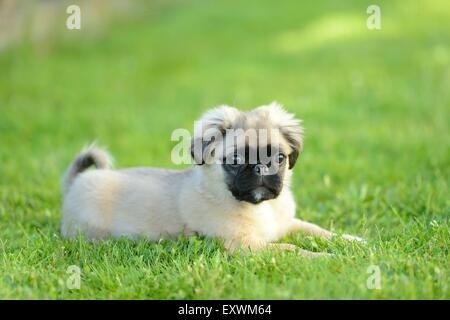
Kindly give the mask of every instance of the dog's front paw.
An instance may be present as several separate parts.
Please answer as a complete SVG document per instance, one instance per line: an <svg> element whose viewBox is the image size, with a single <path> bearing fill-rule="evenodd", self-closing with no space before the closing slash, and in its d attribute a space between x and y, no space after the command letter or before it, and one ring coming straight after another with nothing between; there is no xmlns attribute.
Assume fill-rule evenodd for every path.
<svg viewBox="0 0 450 320"><path fill-rule="evenodd" d="M343 234L341 237L346 240L355 241L356 241L362 244L367 244L367 241L364 239L360 237L355 236L347 234Z"/></svg>

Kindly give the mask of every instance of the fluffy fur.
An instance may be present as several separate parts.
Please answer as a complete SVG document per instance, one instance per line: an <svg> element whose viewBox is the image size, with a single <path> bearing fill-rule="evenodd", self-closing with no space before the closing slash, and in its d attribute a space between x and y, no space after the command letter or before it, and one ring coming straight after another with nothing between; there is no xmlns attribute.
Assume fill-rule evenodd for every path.
<svg viewBox="0 0 450 320"><path fill-rule="evenodd" d="M303 145L302 129L298 120L275 103L247 112L242 112L232 107L222 106L206 112L196 124L203 128L215 128L221 131L232 128L265 128L270 130L277 129L280 133L275 139L288 150L288 169L283 172L283 188L277 197L257 204L237 200L231 193L225 181L225 174L221 164L213 162L201 165L203 154L192 154L198 164L184 171L147 168L136 168L120 170L111 169L111 158L106 151L93 146L82 151L69 168L63 181L64 199L61 232L64 237L73 238L81 231L90 239L103 239L111 237L125 237L132 238L143 237L153 240L175 237L180 234L190 235L194 233L222 239L229 250L240 248L254 250L270 247L297 251L304 255L316 255L289 244L271 244L290 232L301 231L307 234L329 238L334 234L317 226L295 218L296 205L290 187L292 168ZM196 130L194 138L203 141L205 137L197 133L201 130ZM85 170L92 164L96 165L96 170ZM223 156L216 153L215 157Z"/></svg>

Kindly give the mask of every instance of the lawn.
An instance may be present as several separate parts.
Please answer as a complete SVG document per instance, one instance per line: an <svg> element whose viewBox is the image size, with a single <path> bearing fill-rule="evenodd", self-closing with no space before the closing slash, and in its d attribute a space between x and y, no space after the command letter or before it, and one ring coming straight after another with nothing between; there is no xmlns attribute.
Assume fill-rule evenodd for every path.
<svg viewBox="0 0 450 320"><path fill-rule="evenodd" d="M450 299L449 283L450 67L450 4L446 1L376 1L382 11L382 30L366 29L368 1L317 1L310 3L296 1L230 1L180 1L166 4L156 3L134 17L118 17L99 34L86 28L74 32L63 28L43 48L25 40L0 53L0 299L30 299L185 299ZM142 166L179 167L170 162L171 132L178 127L192 129L193 121L205 110L225 102L246 110L276 100L305 121L305 148L295 169L293 189L298 205L297 216L333 230L362 236L369 241L366 246L340 241L323 241L295 234L286 239L308 250L334 252L336 258L309 260L291 253L268 253L229 256L218 241L198 237L155 243L145 241L111 240L101 243L62 240L59 233L61 210L60 178L71 160L84 145L94 140L108 147L116 159L116 167ZM67 287L69 265L81 268L81 284L78 290ZM373 270L379 270L380 288L370 286Z"/></svg>

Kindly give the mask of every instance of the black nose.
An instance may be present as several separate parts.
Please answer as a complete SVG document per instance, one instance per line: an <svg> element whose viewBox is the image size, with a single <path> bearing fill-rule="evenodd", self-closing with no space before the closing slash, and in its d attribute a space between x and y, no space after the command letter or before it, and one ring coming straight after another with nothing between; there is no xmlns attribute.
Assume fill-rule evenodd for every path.
<svg viewBox="0 0 450 320"><path fill-rule="evenodd" d="M260 176L267 175L269 170L267 166L262 164L258 164L254 166L253 171L256 175Z"/></svg>

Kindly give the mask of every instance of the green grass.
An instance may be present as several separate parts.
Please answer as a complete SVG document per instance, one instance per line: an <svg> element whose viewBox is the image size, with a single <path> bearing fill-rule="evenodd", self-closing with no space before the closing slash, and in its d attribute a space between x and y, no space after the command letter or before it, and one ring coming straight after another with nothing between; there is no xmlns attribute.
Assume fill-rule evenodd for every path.
<svg viewBox="0 0 450 320"><path fill-rule="evenodd" d="M235 1L193 1L151 8L132 21L120 19L99 36L85 28L77 33L62 30L43 50L26 41L0 54L0 298L102 299L109 298L168 299L270 298L445 299L449 298L449 211L450 7L448 1L377 1L382 9L382 31L368 31L365 24L367 1L321 1L306 5L296 1ZM80 239L72 242L60 239L59 230L61 207L60 178L66 167L82 146L95 139L110 148L119 167L142 165L172 167L170 133L176 128L192 128L194 120L208 108L224 103L247 109L276 100L303 119L306 128L305 149L295 170L293 190L298 203L298 216L332 230L363 236L370 242L364 247L340 241L326 242L298 235L292 236L288 240L305 248L336 253L337 258L309 260L290 253L278 254L263 253L245 256L228 256L219 243L209 239L194 238L154 243L143 241L114 240L92 244ZM66 269L71 265L80 266L82 283L80 290L68 290ZM371 264L379 266L381 273L381 290L367 289L368 268ZM329 24L340 32L324 32Z"/></svg>

